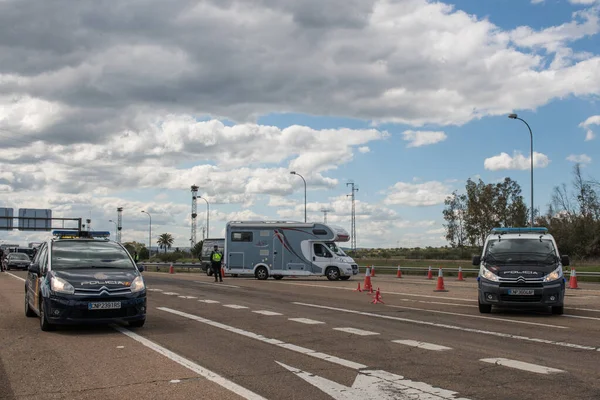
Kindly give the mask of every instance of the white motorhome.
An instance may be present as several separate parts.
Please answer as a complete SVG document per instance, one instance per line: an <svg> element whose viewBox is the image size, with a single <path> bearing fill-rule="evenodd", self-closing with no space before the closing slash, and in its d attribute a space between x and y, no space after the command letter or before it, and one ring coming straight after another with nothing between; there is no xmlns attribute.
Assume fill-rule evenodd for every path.
<svg viewBox="0 0 600 400"><path fill-rule="evenodd" d="M346 280L358 273L358 265L337 246L336 242L346 242L350 240L348 232L340 227L318 223L306 223L287 221L232 221L227 223L224 253L225 272L229 274L251 275L262 281L271 276L276 279L281 279L285 276L325 276L330 280Z"/></svg>

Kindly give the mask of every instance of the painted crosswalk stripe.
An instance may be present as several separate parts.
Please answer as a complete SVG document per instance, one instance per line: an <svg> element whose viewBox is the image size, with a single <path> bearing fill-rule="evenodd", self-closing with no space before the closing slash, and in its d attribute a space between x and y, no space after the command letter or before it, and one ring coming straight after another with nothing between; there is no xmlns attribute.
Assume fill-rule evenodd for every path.
<svg viewBox="0 0 600 400"><path fill-rule="evenodd" d="M412 340L394 340L391 342L405 345L424 349L429 350L436 351L451 350L451 348L449 347L434 344L423 342Z"/></svg>
<svg viewBox="0 0 600 400"><path fill-rule="evenodd" d="M260 310L256 311L252 311L255 313L267 316L277 316L282 315L281 313L273 312L274 311L263 310Z"/></svg>
<svg viewBox="0 0 600 400"><path fill-rule="evenodd" d="M363 336L375 335L379 335L379 333L375 332L358 329L349 327L346 327L342 328L333 328L333 330L335 330L353 334Z"/></svg>
<svg viewBox="0 0 600 400"><path fill-rule="evenodd" d="M305 318L289 318L290 321L293 321L306 324L324 324L324 322L314 320Z"/></svg>
<svg viewBox="0 0 600 400"><path fill-rule="evenodd" d="M249 307L239 305L231 304L227 304L229 305L224 305L222 306L234 309L246 309Z"/></svg>
<svg viewBox="0 0 600 400"><path fill-rule="evenodd" d="M560 373L565 372L562 370L552 368L529 363L503 358L489 358L487 359L481 359L480 361L493 364L517 369L525 371L537 373L541 374Z"/></svg>
<svg viewBox="0 0 600 400"><path fill-rule="evenodd" d="M221 302L213 300L206 299L202 299L197 301L209 304L216 304Z"/></svg>

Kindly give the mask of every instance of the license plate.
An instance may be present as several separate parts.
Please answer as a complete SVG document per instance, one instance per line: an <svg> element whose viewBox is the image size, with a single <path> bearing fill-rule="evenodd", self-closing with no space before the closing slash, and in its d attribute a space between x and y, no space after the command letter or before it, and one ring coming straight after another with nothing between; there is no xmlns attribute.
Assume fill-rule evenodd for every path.
<svg viewBox="0 0 600 400"><path fill-rule="evenodd" d="M91 310L96 310L115 309L120 309L121 307L121 302L91 302L93 303L88 303L88 309Z"/></svg>
<svg viewBox="0 0 600 400"><path fill-rule="evenodd" d="M534 295L534 290L532 289L512 289L508 291L509 296L510 295Z"/></svg>

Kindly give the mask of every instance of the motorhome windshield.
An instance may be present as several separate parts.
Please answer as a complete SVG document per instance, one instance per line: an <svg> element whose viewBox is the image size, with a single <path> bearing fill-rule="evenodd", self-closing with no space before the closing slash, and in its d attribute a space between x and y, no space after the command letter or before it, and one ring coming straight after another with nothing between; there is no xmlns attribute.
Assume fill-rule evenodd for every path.
<svg viewBox="0 0 600 400"><path fill-rule="evenodd" d="M326 244L329 249L335 254L338 256L345 257L346 255L342 249L337 246L334 242L327 242Z"/></svg>
<svg viewBox="0 0 600 400"><path fill-rule="evenodd" d="M546 240L536 237L529 239L520 238L516 239L506 239L502 238L489 240L486 249L484 256L484 262L492 264L513 264L532 263L544 265L556 264L558 261L557 253L552 240Z"/></svg>

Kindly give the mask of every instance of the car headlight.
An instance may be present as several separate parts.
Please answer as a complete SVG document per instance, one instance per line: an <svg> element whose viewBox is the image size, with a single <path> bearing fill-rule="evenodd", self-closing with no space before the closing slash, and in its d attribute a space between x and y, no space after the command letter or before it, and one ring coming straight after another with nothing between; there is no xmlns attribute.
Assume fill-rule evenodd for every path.
<svg viewBox="0 0 600 400"><path fill-rule="evenodd" d="M63 279L55 276L53 276L50 281L51 286L51 290L58 293L70 294L74 294L75 290L73 286L70 283Z"/></svg>
<svg viewBox="0 0 600 400"><path fill-rule="evenodd" d="M131 292L134 293L141 291L145 289L145 284L143 279L141 276L137 276L132 282L130 288Z"/></svg>
<svg viewBox="0 0 600 400"><path fill-rule="evenodd" d="M489 270L482 265L480 268L480 273L479 271L480 276L486 279L494 282L498 282L499 281L499 277Z"/></svg>
<svg viewBox="0 0 600 400"><path fill-rule="evenodd" d="M549 282L557 280L562 278L563 276L562 266L559 266L559 267L544 277L544 282Z"/></svg>

